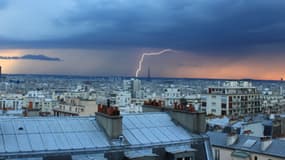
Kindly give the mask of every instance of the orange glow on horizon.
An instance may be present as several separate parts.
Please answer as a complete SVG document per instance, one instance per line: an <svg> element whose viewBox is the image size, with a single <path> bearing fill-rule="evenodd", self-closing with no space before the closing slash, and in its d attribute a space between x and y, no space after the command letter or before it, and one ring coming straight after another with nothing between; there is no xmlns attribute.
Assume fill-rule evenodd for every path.
<svg viewBox="0 0 285 160"><path fill-rule="evenodd" d="M174 76L177 77L201 78L225 79L245 79L249 78L250 79L271 80L280 80L281 77L284 77L284 74L282 74L282 69L276 70L275 71L268 69L261 68L257 68L257 66L224 66L220 67L206 66L201 66L201 67L193 69L192 67L186 68L188 67L177 69Z"/></svg>
<svg viewBox="0 0 285 160"><path fill-rule="evenodd" d="M13 73L17 73L17 64L16 60L0 60L0 64L2 68L2 73L6 74ZM0 50L0 56L5 56L3 57L10 56L8 57L16 56L20 56L24 53L20 50Z"/></svg>
<svg viewBox="0 0 285 160"><path fill-rule="evenodd" d="M156 77L156 74L165 77L203 78L228 79L241 79L248 78L252 79L275 80L280 80L281 76L285 78L285 73L283 70L285 67L285 63L283 63L284 56L272 56L265 54L254 55L245 57L237 57L240 59L235 59L231 57L222 57L208 56L189 53L170 54L160 57L156 57L159 61L158 65L163 69L159 71L157 71L154 65L152 76ZM86 56L82 56L81 51L67 50L63 51L59 50L18 50L0 50L0 56L21 56L27 53L42 53L46 55L50 55L57 57L56 53L60 52L64 58L64 62L54 62L50 65L51 62L12 60L0 60L0 64L2 68L3 73L10 74L40 73L45 74L61 74L75 73L74 70L77 69L75 74L90 75L94 74L93 70L102 66L106 60L111 61L115 61L111 55L109 58L103 57L98 58L99 53L91 58L87 53ZM73 64L79 63L80 59L87 63L79 67ZM182 65L173 61L183 61ZM95 57L99 61L95 63L94 62ZM72 51L76 52L70 56ZM149 62L154 62L150 59L148 59ZM121 65L127 65L126 63ZM111 69L114 66L110 66Z"/></svg>
<svg viewBox="0 0 285 160"><path fill-rule="evenodd" d="M168 77L174 77L197 78L202 78L225 79L249 79L272 80L279 80L283 77L285 77L284 71L285 65L282 60L285 59L285 56L274 56L267 54L263 54L261 53L256 55L252 55L244 57L224 57L226 56L221 57L209 56L202 55L200 56L196 54L186 53L188 55L178 59L189 59L189 65L179 66L176 68L166 72L162 72ZM192 63L197 64L192 66Z"/></svg>

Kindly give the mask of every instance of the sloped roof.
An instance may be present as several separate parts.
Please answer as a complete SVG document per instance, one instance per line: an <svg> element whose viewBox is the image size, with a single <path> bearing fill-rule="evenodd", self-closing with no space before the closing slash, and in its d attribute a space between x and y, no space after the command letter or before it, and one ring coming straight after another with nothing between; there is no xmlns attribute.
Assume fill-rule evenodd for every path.
<svg viewBox="0 0 285 160"><path fill-rule="evenodd" d="M177 125L172 121L171 122L171 118L168 114L162 113L148 113L146 114L141 114L125 115L123 118L123 134L131 145L139 145L158 144L169 143L173 142L186 141L191 139L191 135L183 128L182 127Z"/></svg>
<svg viewBox="0 0 285 160"><path fill-rule="evenodd" d="M270 146L264 151L261 150L261 142L259 137L248 136L244 135L239 135L237 142L232 145L227 146L229 145L226 144L227 139L227 135L226 133L216 132L207 132L207 134L210 138L210 141L213 146L216 146L224 148L228 148L246 151L272 156L285 158L285 141L283 140L276 139L272 139L272 142ZM255 143L249 147L247 147L244 145L247 140L251 139L249 140L254 140L257 142Z"/></svg>
<svg viewBox="0 0 285 160"><path fill-rule="evenodd" d="M88 151L89 153L107 151L113 149L112 143L110 143L104 131L98 124L95 117L28 117L9 118L0 118L0 156L12 156L19 155L23 156L31 154L36 155L58 153L56 152L65 153L76 153ZM166 113L145 113L141 114L133 114L123 115L123 135L129 144L121 144L128 146L124 148L148 147L156 145L183 144L187 143L196 138L201 138L200 136L188 133L185 129L171 121L171 117Z"/></svg>
<svg viewBox="0 0 285 160"><path fill-rule="evenodd" d="M76 149L108 147L109 145L108 141L102 129L99 127L94 118L60 118L52 117L50 118L6 118L0 119L0 153L28 152L45 151L63 150Z"/></svg>

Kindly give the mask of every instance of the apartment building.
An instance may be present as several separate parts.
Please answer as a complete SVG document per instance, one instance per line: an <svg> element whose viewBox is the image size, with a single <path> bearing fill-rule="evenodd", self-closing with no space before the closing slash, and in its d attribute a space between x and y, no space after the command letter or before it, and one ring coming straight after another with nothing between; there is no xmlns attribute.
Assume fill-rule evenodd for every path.
<svg viewBox="0 0 285 160"><path fill-rule="evenodd" d="M285 111L285 99L283 95L278 94L274 94L269 88L265 88L262 92L261 97L262 102L261 104L265 110L265 112L269 114L273 113L274 114L281 113Z"/></svg>
<svg viewBox="0 0 285 160"><path fill-rule="evenodd" d="M123 87L124 91L129 91L131 93L131 97L135 99L141 98L142 97L141 84L141 80L137 79L132 79L128 80L124 80L123 83Z"/></svg>
<svg viewBox="0 0 285 160"><path fill-rule="evenodd" d="M131 99L132 101L131 94L129 91L115 91L111 93L108 98L105 98L105 101L109 98L112 105L120 107L125 107L131 104Z"/></svg>
<svg viewBox="0 0 285 160"><path fill-rule="evenodd" d="M49 115L51 114L54 107L58 105L58 101L57 100L52 98L48 93L41 91L30 91L23 97L23 101L24 115L27 116L44 116Z"/></svg>
<svg viewBox="0 0 285 160"><path fill-rule="evenodd" d="M262 112L264 106L261 105L261 96L256 87L252 86L251 82L243 81L227 81L221 86L208 87L206 93L202 97L202 110L206 112L209 115L214 115L218 116L225 115L231 115L236 116Z"/></svg>
<svg viewBox="0 0 285 160"><path fill-rule="evenodd" d="M97 112L97 105L96 100L89 100L77 98L66 98L65 101L62 102L53 109L53 115L56 116L88 116L95 115L95 112Z"/></svg>
<svg viewBox="0 0 285 160"><path fill-rule="evenodd" d="M173 106L175 102L178 103L179 103L181 98L182 98L181 89L175 87L172 87L164 89L164 91L162 95L162 99L164 102L166 106Z"/></svg>
<svg viewBox="0 0 285 160"><path fill-rule="evenodd" d="M21 94L4 94L6 95L1 95L0 98L0 110L22 110L23 104L23 95Z"/></svg>
<svg viewBox="0 0 285 160"><path fill-rule="evenodd" d="M268 137L255 137L251 136L234 134L235 133L229 134L218 132L208 132L207 134L210 138L211 143L213 152L214 160L285 160L285 154L284 150L285 146L285 141L278 139L272 139Z"/></svg>

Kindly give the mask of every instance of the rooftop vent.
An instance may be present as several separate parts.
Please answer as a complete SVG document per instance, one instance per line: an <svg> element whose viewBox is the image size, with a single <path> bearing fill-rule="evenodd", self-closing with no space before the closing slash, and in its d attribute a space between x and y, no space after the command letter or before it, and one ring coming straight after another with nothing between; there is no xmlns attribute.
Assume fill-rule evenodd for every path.
<svg viewBox="0 0 285 160"><path fill-rule="evenodd" d="M228 146L231 145L233 145L238 139L238 134L237 134L233 132L231 133L229 133L227 137L227 141L226 142Z"/></svg>
<svg viewBox="0 0 285 160"><path fill-rule="evenodd" d="M262 151L266 151L269 146L271 145L272 141L273 140L269 137L262 137L260 138L261 144L261 149Z"/></svg>

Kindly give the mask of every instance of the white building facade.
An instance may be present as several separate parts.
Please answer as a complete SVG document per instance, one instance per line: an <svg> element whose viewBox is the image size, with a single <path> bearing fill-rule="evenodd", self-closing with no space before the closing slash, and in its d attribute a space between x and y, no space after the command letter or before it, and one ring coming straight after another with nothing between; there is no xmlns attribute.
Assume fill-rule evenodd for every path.
<svg viewBox="0 0 285 160"><path fill-rule="evenodd" d="M205 113L210 114L212 114L217 116L226 115L244 115L253 113L257 113L261 112L263 108L261 104L260 95L255 87L254 88L250 82L242 81L227 81L222 85L224 86L212 87L208 87L207 89L207 93L202 96L202 110L207 112Z"/></svg>
<svg viewBox="0 0 285 160"><path fill-rule="evenodd" d="M175 102L179 103L181 98L182 98L181 90L179 88L171 87L172 88L168 88L164 89L164 93L162 95L162 99L164 102L166 107L167 106L173 106Z"/></svg>

